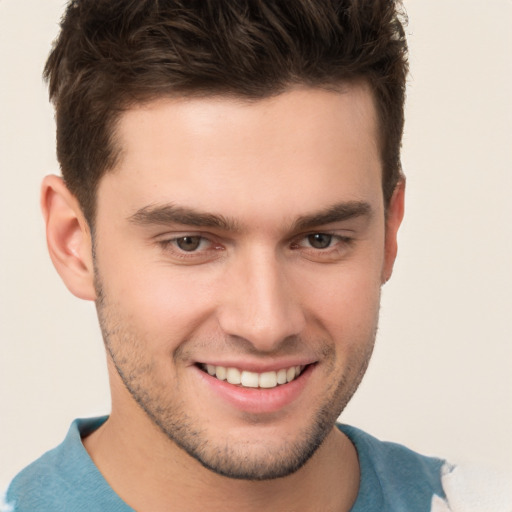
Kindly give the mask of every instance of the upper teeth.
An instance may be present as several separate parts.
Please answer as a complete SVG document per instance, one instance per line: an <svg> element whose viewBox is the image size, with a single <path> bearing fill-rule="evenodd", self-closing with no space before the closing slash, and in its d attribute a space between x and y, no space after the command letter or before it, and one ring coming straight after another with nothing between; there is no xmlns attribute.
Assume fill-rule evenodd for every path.
<svg viewBox="0 0 512 512"><path fill-rule="evenodd" d="M288 368L284 368L276 371L269 371L261 373L253 372L230 367L218 366L208 364L204 366L208 374L215 377L220 380L225 380L231 384L254 388L273 388L279 385L290 382L300 375L304 367L302 366L293 366Z"/></svg>

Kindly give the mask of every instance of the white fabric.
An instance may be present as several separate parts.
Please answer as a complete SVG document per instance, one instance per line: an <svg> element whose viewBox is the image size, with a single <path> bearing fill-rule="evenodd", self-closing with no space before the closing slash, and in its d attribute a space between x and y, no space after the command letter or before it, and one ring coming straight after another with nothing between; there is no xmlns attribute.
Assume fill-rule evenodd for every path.
<svg viewBox="0 0 512 512"><path fill-rule="evenodd" d="M13 506L6 503L5 496L6 498L6 491L4 492L0 492L0 512L13 512L14 510Z"/></svg>
<svg viewBox="0 0 512 512"><path fill-rule="evenodd" d="M446 465L443 469L442 483L446 496L446 501L438 497L433 497L431 512L512 512L512 474L504 473L474 465L468 465L452 466Z"/></svg>

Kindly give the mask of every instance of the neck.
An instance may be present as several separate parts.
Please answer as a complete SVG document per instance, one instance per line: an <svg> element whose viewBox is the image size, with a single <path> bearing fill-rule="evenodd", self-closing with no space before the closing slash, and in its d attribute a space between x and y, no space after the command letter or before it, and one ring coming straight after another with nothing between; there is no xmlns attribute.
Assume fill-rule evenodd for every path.
<svg viewBox="0 0 512 512"><path fill-rule="evenodd" d="M166 437L144 416L137 420L147 425L134 425L133 417L129 421L113 412L105 424L84 440L84 445L95 464L116 493L129 505L139 512L179 511L202 512L206 505L210 512L239 511L260 512L263 508L267 510L292 510L298 512L317 511L349 511L356 498L359 484L359 466L355 449L346 436L334 428L310 460L300 469L291 475L273 480L259 481L238 480L220 476L205 468ZM135 436L133 432L145 432Z"/></svg>

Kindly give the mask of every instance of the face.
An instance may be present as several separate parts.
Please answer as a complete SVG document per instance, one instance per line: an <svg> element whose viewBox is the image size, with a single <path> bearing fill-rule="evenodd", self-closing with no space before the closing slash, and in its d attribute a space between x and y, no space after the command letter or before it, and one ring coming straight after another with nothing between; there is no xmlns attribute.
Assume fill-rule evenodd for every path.
<svg viewBox="0 0 512 512"><path fill-rule="evenodd" d="M333 424L359 384L371 354L377 325L381 284L390 271L393 259L386 247L394 242L396 229L386 228L382 195L381 166L377 144L375 112L370 93L364 86L353 86L340 93L311 89L293 90L272 98L250 102L227 98L165 99L132 109L121 117L117 134L122 153L117 168L103 177L99 185L95 237L95 264L98 313L110 360L113 400L113 413L128 418L139 410L171 440L214 472L235 478L266 479L287 475L303 465L332 430Z"/></svg>

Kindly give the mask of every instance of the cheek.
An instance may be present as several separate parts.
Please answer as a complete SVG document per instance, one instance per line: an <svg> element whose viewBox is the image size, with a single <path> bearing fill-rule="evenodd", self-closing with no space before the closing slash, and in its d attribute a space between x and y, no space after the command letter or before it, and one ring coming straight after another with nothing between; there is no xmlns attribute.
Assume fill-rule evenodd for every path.
<svg viewBox="0 0 512 512"><path fill-rule="evenodd" d="M379 311L381 286L380 281L380 271L375 265L375 271L369 271L368 267L348 266L344 268L340 267L334 272L306 281L302 295L306 298L307 308L312 316L317 318L332 337L343 341L343 344L360 343L374 335Z"/></svg>
<svg viewBox="0 0 512 512"><path fill-rule="evenodd" d="M137 258L124 260L104 258L105 264L99 268L105 288L104 292L111 302L115 302L117 312L140 331L151 335L151 339L159 339L167 343L178 338L183 338L190 334L200 322L209 315L211 307L211 280L189 268L177 270L167 265L144 262L134 263ZM110 266L107 261L113 262Z"/></svg>

